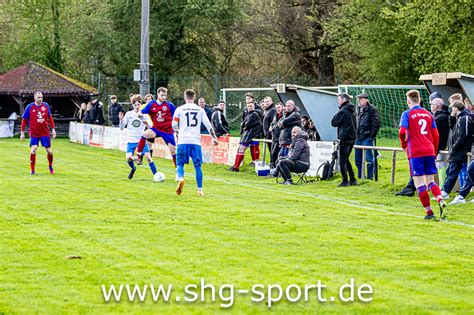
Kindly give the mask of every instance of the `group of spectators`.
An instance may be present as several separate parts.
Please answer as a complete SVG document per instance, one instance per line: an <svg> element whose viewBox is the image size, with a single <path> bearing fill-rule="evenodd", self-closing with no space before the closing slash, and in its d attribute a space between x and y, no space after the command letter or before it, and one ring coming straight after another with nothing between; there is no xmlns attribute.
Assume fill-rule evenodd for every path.
<svg viewBox="0 0 474 315"><path fill-rule="evenodd" d="M103 110L103 104L96 99L94 99L87 103L81 103L80 107L75 116L77 122L82 122L82 123L102 125L105 123L104 115ZM123 108L119 105L122 111L123 113ZM118 120L118 113L117 118Z"/></svg>

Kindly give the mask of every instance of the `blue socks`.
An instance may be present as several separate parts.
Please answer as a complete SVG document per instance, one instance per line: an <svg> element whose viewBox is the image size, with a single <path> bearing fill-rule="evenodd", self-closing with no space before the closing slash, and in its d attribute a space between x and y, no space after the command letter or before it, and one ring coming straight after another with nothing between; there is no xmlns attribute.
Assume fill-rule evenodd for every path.
<svg viewBox="0 0 474 315"><path fill-rule="evenodd" d="M157 173L157 170L155 165L153 161L150 163L149 164L150 169L153 174L153 175Z"/></svg>
<svg viewBox="0 0 474 315"><path fill-rule="evenodd" d="M184 165L177 165L177 173L179 178L184 178Z"/></svg>
<svg viewBox="0 0 474 315"><path fill-rule="evenodd" d="M203 181L203 174L201 165L195 165L196 178L198 189L202 189Z"/></svg>
<svg viewBox="0 0 474 315"><path fill-rule="evenodd" d="M129 160L127 161L128 165L132 168L130 169L135 169L134 162L133 160Z"/></svg>

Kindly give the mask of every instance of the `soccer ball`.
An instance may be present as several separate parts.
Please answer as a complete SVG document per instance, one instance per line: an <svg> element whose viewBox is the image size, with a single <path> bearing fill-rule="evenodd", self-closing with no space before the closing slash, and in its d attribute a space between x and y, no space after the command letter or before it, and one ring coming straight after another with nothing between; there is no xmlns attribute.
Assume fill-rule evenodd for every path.
<svg viewBox="0 0 474 315"><path fill-rule="evenodd" d="M154 176L154 182L163 182L165 179L165 174L161 172L157 172Z"/></svg>

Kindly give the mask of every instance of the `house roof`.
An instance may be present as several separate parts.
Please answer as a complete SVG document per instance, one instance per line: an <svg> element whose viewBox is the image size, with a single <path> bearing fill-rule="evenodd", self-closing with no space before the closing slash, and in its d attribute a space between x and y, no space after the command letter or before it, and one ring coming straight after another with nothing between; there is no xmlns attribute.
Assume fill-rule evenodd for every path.
<svg viewBox="0 0 474 315"><path fill-rule="evenodd" d="M25 64L6 73L0 76L0 94L6 95L31 96L36 91L40 91L46 96L52 97L73 96L83 96L98 95L98 90L84 83L68 77L45 66L34 62L30 61Z"/></svg>

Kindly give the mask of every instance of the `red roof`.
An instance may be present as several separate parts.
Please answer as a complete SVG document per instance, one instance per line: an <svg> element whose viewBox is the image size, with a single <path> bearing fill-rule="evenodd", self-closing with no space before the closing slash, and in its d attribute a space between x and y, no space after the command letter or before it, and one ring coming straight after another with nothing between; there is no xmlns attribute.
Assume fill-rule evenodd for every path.
<svg viewBox="0 0 474 315"><path fill-rule="evenodd" d="M47 67L37 63L30 61L25 64L6 73L0 76L0 94L27 96L33 95L34 91L41 91L46 96L86 96L98 94L97 89L59 73Z"/></svg>

